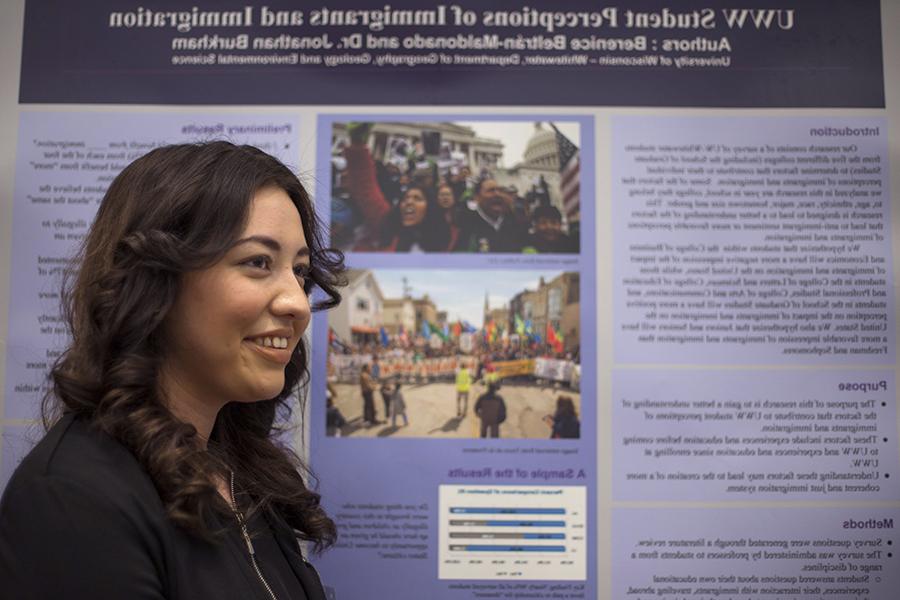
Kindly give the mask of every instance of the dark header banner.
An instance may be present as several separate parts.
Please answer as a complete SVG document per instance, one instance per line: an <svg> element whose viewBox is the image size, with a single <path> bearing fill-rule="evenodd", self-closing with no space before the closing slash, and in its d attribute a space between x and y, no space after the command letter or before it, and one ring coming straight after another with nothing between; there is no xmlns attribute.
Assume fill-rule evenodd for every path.
<svg viewBox="0 0 900 600"><path fill-rule="evenodd" d="M22 103L519 105L789 107L884 107L880 11L878 0L840 0L824 4L819 0L780 2L745 0L697 2L625 1L618 2L572 1L420 3L355 0L331 0L323 4L285 0L267 2L199 0L194 3L155 0L27 0L20 97Z"/></svg>

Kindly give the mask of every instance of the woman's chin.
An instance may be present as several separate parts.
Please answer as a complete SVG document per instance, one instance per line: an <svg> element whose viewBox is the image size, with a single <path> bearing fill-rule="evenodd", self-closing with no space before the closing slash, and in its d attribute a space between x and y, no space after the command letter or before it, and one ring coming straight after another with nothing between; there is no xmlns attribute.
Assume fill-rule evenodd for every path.
<svg viewBox="0 0 900 600"><path fill-rule="evenodd" d="M249 403L270 400L277 397L282 391L284 387L284 376L279 379L274 379L257 382L253 387L252 391L247 395L244 401Z"/></svg>

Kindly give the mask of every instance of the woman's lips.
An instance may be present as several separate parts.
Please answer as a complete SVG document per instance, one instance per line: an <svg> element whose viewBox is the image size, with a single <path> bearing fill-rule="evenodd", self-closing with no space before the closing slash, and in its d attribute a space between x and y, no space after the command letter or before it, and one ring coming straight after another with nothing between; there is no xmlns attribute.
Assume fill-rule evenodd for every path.
<svg viewBox="0 0 900 600"><path fill-rule="evenodd" d="M258 353L265 359L285 366L290 360L293 352L290 342L287 348L279 348L265 345L261 338L254 338L252 339L245 339L244 342L254 351Z"/></svg>

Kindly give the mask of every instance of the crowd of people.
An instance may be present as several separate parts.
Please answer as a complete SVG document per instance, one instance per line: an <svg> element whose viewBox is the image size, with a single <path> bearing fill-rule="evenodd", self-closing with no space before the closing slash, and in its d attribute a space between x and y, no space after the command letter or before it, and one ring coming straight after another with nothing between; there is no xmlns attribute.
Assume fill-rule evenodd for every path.
<svg viewBox="0 0 900 600"><path fill-rule="evenodd" d="M558 348L544 340L538 341L522 336L514 336L512 340L499 338L492 341L484 339L485 335L477 334L473 350L467 351L462 348L459 338L450 336L437 347L430 345L429 341L419 333L403 337L398 335L389 335L386 342L374 338L370 341L358 343L335 342L331 344L330 352L335 355L380 355L390 357L405 357L415 363L425 359L456 357L462 354L486 355L494 361L546 358L579 362L580 347L576 346L568 350Z"/></svg>
<svg viewBox="0 0 900 600"><path fill-rule="evenodd" d="M521 362L538 363L542 361L558 362L576 366L579 358L577 352L556 353L544 348L508 348L486 349L475 354L463 354L459 348L449 346L438 351L427 347L417 348L377 348L352 346L339 353L333 351L329 356L329 370L335 381L347 383L355 380L363 365L376 362L381 374L412 383L424 383L444 381L452 381L458 369L464 365L476 377L499 366ZM507 377L520 384L541 377L540 373L529 372Z"/></svg>
<svg viewBox="0 0 900 600"><path fill-rule="evenodd" d="M561 212L552 204L543 182L523 196L514 188L501 185L489 171L474 174L466 164L440 168L434 157L419 154L412 146L404 147L405 154L383 161L375 161L368 145L372 123L350 123L347 127L350 143L342 147L332 164L332 241L338 247L350 251L396 252L578 253L579 249L578 235L565 231Z"/></svg>

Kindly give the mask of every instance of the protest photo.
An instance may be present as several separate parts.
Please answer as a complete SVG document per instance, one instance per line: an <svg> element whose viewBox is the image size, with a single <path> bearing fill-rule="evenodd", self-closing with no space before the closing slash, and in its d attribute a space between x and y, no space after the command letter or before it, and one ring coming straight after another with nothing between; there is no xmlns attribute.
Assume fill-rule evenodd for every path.
<svg viewBox="0 0 900 600"><path fill-rule="evenodd" d="M329 313L326 403L328 436L341 437L529 438L568 439L580 438L580 278L578 272L518 270L478 271L476 284L471 271L447 269L436 270L350 269L342 305Z"/></svg>
<svg viewBox="0 0 900 600"><path fill-rule="evenodd" d="M580 134L577 122L519 121L423 122L404 121L390 122L349 121L332 123L331 135L331 244L347 252L577 254L580 250Z"/></svg>

